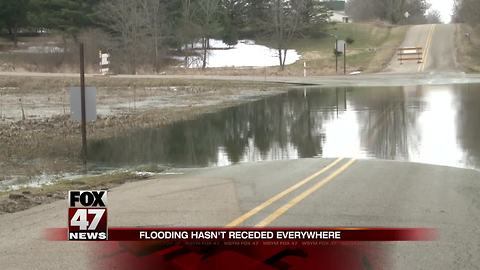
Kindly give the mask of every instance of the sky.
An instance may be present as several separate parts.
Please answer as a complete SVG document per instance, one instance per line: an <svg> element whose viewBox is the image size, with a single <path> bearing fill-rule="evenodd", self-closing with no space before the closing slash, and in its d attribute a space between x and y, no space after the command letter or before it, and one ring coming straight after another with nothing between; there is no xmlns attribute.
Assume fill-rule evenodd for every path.
<svg viewBox="0 0 480 270"><path fill-rule="evenodd" d="M442 21L446 23L450 22L452 13L453 13L453 0L430 0L428 1L432 4L431 9L433 9L437 10L441 13L442 19Z"/></svg>

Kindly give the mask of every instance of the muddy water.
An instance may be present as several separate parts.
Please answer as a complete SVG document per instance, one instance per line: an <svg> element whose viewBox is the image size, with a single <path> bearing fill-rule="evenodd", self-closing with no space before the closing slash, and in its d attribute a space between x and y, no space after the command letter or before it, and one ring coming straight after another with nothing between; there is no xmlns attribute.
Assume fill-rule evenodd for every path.
<svg viewBox="0 0 480 270"><path fill-rule="evenodd" d="M390 88L381 87L328 89L322 88L294 89L288 93L203 116L195 120L176 123L165 127L136 130L125 136L89 142L90 162L102 166L127 166L151 163L182 167L222 166L240 162L318 157L349 157L399 160L480 169L480 91L480 85L421 86Z"/></svg>

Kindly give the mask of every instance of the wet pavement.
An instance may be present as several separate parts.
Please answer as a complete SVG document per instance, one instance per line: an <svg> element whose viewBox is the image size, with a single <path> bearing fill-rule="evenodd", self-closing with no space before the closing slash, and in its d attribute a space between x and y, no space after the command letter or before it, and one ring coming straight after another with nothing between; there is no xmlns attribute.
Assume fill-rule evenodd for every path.
<svg viewBox="0 0 480 270"><path fill-rule="evenodd" d="M152 163L180 167L223 166L241 162L294 159L313 157L351 157L408 161L465 168L480 169L480 109L477 104L480 99L480 85L471 84L393 87L296 88L285 94L201 116L194 120L180 122L164 127L135 130L126 135L97 141L91 141L89 145L90 162L100 166L126 166Z"/></svg>

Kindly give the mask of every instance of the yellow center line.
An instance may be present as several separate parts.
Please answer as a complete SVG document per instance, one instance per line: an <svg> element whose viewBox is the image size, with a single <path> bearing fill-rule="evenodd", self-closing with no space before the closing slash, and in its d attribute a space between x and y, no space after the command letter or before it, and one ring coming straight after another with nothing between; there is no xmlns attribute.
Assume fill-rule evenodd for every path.
<svg viewBox="0 0 480 270"><path fill-rule="evenodd" d="M322 180L293 199L275 211L260 222L254 226L257 227L265 227L278 218L286 212L291 208L303 200L329 182L352 165L355 161L355 159L351 159L350 161Z"/></svg>
<svg viewBox="0 0 480 270"><path fill-rule="evenodd" d="M425 58L427 54L427 49L429 45L429 42L432 31L432 26L430 25L427 36L425 43L425 44L422 56L422 61L420 65L419 64L417 70L419 73L422 69L422 67L425 63Z"/></svg>
<svg viewBox="0 0 480 270"><path fill-rule="evenodd" d="M436 25L432 25L429 32L426 43L423 57L422 58L422 63L419 67L418 69L419 73L421 71L423 72L425 68L426 64L428 60L430 47L431 47L431 43L435 29Z"/></svg>
<svg viewBox="0 0 480 270"><path fill-rule="evenodd" d="M341 161L344 158L338 158L327 166L315 173L301 181L281 192L264 202L254 208L248 212L237 218L226 225L226 227L234 227L239 225L251 217L270 205L280 199L299 188L313 179L327 171Z"/></svg>

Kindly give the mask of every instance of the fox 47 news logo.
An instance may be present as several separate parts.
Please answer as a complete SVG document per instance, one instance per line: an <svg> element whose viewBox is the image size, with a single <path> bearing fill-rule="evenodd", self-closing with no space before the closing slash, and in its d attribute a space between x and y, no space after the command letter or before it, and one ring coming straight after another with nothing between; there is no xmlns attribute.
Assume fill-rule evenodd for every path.
<svg viewBox="0 0 480 270"><path fill-rule="evenodd" d="M107 210L106 206L107 202L107 190L94 190L82 191L74 190L69 192L68 200L69 204L68 215L68 240L108 240L107 215Z"/></svg>

